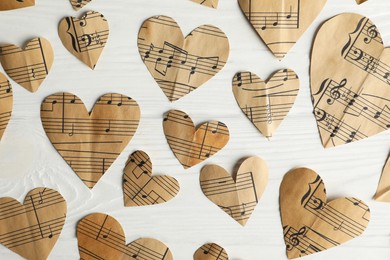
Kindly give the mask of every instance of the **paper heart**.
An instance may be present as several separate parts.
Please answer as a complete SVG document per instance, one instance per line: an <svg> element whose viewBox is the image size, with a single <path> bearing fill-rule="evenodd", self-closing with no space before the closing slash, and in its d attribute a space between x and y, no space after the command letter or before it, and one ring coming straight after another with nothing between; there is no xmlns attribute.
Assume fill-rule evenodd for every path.
<svg viewBox="0 0 390 260"><path fill-rule="evenodd" d="M170 110L164 118L163 125L165 135L168 143L173 152L185 169L189 168L211 157L225 146L229 140L229 131L227 127L224 123L216 121L205 122L196 129L192 120L186 113L178 110Z"/></svg>
<svg viewBox="0 0 390 260"><path fill-rule="evenodd" d="M273 74L270 79L266 83L255 74L250 72L238 72L233 79L233 92L239 106L244 113L262 134L268 138L272 136L281 123L287 115L294 103L299 90L299 79L296 73L291 70L286 69L284 70L280 70Z"/></svg>
<svg viewBox="0 0 390 260"><path fill-rule="evenodd" d="M282 60L288 52L295 44L308 28L319 14L328 0L292 0L238 0L241 9L248 20L270 50L279 60Z"/></svg>
<svg viewBox="0 0 390 260"><path fill-rule="evenodd" d="M125 234L119 222L109 215L99 213L95 213L87 216L80 221L77 227L77 235L80 259L104 259L108 260L125 259L157 259L172 260L173 258L172 254L168 247L159 241L151 238L144 238L138 239L126 246L126 241Z"/></svg>
<svg viewBox="0 0 390 260"><path fill-rule="evenodd" d="M218 6L218 4L219 0L190 0L192 1L201 5L202 5L216 9Z"/></svg>
<svg viewBox="0 0 390 260"><path fill-rule="evenodd" d="M131 140L137 129L140 117L140 109L136 101L126 96L119 94L106 94L100 97L93 108L91 112L87 111L82 101L76 96L70 93L58 93L47 97L42 103L41 108L41 118L43 126L49 139L55 148L74 171L89 188L93 188L94 186L104 174Z"/></svg>
<svg viewBox="0 0 390 260"><path fill-rule="evenodd" d="M389 157L386 162L385 166L383 168L382 173L377 189L374 199L381 202L390 202L390 157Z"/></svg>
<svg viewBox="0 0 390 260"><path fill-rule="evenodd" d="M35 0L1 0L0 3L0 11L3 11L16 9L28 7L36 5L35 4Z"/></svg>
<svg viewBox="0 0 390 260"><path fill-rule="evenodd" d="M0 60L3 67L9 77L29 91L32 92L36 92L49 73L53 63L54 57L53 50L49 41L43 38L34 38L28 42L24 50L17 46L11 44L7 45L2 45L0 49Z"/></svg>
<svg viewBox="0 0 390 260"><path fill-rule="evenodd" d="M54 190L47 188L37 188L30 191L26 196L23 204L12 198L0 198L0 243L14 252L27 259L47 259L50 253L57 241L61 233L66 217L67 207L66 202L60 193Z"/></svg>
<svg viewBox="0 0 390 260"><path fill-rule="evenodd" d="M1 72L0 75L0 118L1 116L0 123L0 139L1 139L3 135L11 117L13 106L13 93L11 85L7 78Z"/></svg>
<svg viewBox="0 0 390 260"><path fill-rule="evenodd" d="M218 28L211 25L204 25L195 29L184 38L182 31L176 22L172 18L165 16L154 16L145 21L141 27L138 37L138 47L142 59L151 74L170 101L174 101L179 99L197 88L213 77L224 67L229 55L229 42L225 34Z"/></svg>
<svg viewBox="0 0 390 260"><path fill-rule="evenodd" d="M356 3L360 5L361 4L367 1L368 0L356 0Z"/></svg>
<svg viewBox="0 0 390 260"><path fill-rule="evenodd" d="M125 206L141 206L158 204L166 202L176 196L180 188L178 181L174 178L169 176L152 176L152 163L148 155L144 152L138 150L130 155L124 170L123 181L124 202Z"/></svg>
<svg viewBox="0 0 390 260"><path fill-rule="evenodd" d="M77 11L84 7L86 5L92 1L90 0L70 0L71 4L74 9L75 10Z"/></svg>
<svg viewBox="0 0 390 260"><path fill-rule="evenodd" d="M368 225L370 218L370 211L367 205L360 200L353 198L340 198L327 202L325 186L320 176L310 169L304 168L298 168L287 173L282 181L280 189L280 202L281 218L287 255L289 259L300 257L326 250L332 247L337 246L350 240L362 234Z"/></svg>
<svg viewBox="0 0 390 260"><path fill-rule="evenodd" d="M59 36L63 44L67 50L92 69L94 69L104 48L109 36L109 25L103 14L93 11L88 11L80 19L73 17L67 17L61 20L59 24Z"/></svg>
<svg viewBox="0 0 390 260"><path fill-rule="evenodd" d="M383 46L382 39L375 25L367 18L357 14L348 13L339 15L325 22L318 32L313 46L311 66L311 90L315 116L323 145L326 148L353 142L375 135L390 128L390 49ZM337 35L337 39L333 39L329 45L329 35Z"/></svg>
<svg viewBox="0 0 390 260"><path fill-rule="evenodd" d="M217 165L207 165L201 170L200 179L200 185L205 196L243 226L246 224L254 210L263 193L268 182L268 169L265 161L258 157L250 157L241 164L234 179L224 168Z"/></svg>
<svg viewBox="0 0 390 260"><path fill-rule="evenodd" d="M228 260L228 255L224 248L223 248L217 244L213 243L207 243L209 244L205 244L196 251L194 255L194 260Z"/></svg>

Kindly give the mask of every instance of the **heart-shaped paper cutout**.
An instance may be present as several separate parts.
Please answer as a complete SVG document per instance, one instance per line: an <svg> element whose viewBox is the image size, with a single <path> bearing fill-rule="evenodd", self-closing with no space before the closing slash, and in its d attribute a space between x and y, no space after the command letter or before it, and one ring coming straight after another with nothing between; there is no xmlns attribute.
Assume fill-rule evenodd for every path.
<svg viewBox="0 0 390 260"><path fill-rule="evenodd" d="M26 196L23 204L12 198L0 198L0 243L9 249L26 259L47 259L50 253L57 241L61 233L66 217L67 209L66 202L60 193L54 190L47 188L37 188L30 191Z"/></svg>
<svg viewBox="0 0 390 260"><path fill-rule="evenodd" d="M201 5L202 5L216 9L218 6L218 4L219 0L190 0L192 1Z"/></svg>
<svg viewBox="0 0 390 260"><path fill-rule="evenodd" d="M138 239L126 246L126 241L125 234L119 222L109 215L99 213L95 213L87 216L80 221L77 227L77 235L80 259L104 259L108 260L127 259L156 259L172 260L173 258L172 253L166 245L156 239L148 238L144 238Z"/></svg>
<svg viewBox="0 0 390 260"><path fill-rule="evenodd" d="M224 248L223 248L217 244L213 243L207 243L209 244L205 244L198 249L194 254L194 260L228 260L228 255Z"/></svg>
<svg viewBox="0 0 390 260"><path fill-rule="evenodd" d="M361 4L367 1L368 0L356 0L356 3L360 5Z"/></svg>
<svg viewBox="0 0 390 260"><path fill-rule="evenodd" d="M11 44L7 45L2 45L0 49L0 60L3 67L9 77L29 91L32 92L36 92L49 73L53 63L54 55L52 47L49 41L43 38L34 38L28 42L24 50L17 46Z"/></svg>
<svg viewBox="0 0 390 260"><path fill-rule="evenodd" d="M227 36L218 28L211 25L204 25L195 29L184 38L182 31L176 22L172 18L165 16L154 16L145 21L141 27L138 37L138 46L141 57L151 74L170 101L174 101L179 99L197 88L210 79L224 67L229 55L229 42Z"/></svg>
<svg viewBox="0 0 390 260"><path fill-rule="evenodd" d="M289 259L300 257L326 250L332 247L337 246L350 240L362 234L368 225L370 218L370 211L367 205L360 200L353 198L340 198L327 202L327 198L325 186L320 176L310 169L304 168L300 168L291 171L285 175L280 188L280 209L287 255Z"/></svg>
<svg viewBox="0 0 390 260"><path fill-rule="evenodd" d="M339 15L325 22L318 32L313 46L311 66L311 88L314 111L323 145L326 148L353 142L369 137L386 130L390 127L390 48L384 48L380 34L374 24L367 18L357 14L348 13ZM337 35L337 39L333 39L329 45L329 35Z"/></svg>
<svg viewBox="0 0 390 260"><path fill-rule="evenodd" d="M168 143L173 152L185 169L189 168L211 157L225 146L229 140L229 131L227 127L224 123L217 121L212 121L204 123L196 129L194 124L190 117L184 112L177 110L170 110L164 118L163 125L165 135Z"/></svg>
<svg viewBox="0 0 390 260"><path fill-rule="evenodd" d="M70 0L70 2L73 8L77 11L84 7L86 5L92 1L90 0Z"/></svg>
<svg viewBox="0 0 390 260"><path fill-rule="evenodd" d="M152 162L146 153L138 150L131 154L127 162L124 170L123 181L124 202L125 206L141 206L158 204L166 202L176 196L180 189L180 186L178 182L175 178L168 176L152 176Z"/></svg>
<svg viewBox="0 0 390 260"><path fill-rule="evenodd" d="M283 59L287 53L295 44L316 18L326 4L327 0L242 0L238 0L241 9L248 20L270 50L279 60Z"/></svg>
<svg viewBox="0 0 390 260"><path fill-rule="evenodd" d="M109 36L109 26L107 21L101 13L93 11L88 11L80 19L73 17L67 17L61 20L59 27L59 36L63 44L67 50L92 69L94 69L105 46Z"/></svg>
<svg viewBox="0 0 390 260"><path fill-rule="evenodd" d="M207 165L201 170L200 179L200 185L205 196L224 211L231 217L243 226L246 224L258 203L265 189L268 182L268 168L266 163L260 157L250 157L241 164L234 179L224 168L217 165Z"/></svg>
<svg viewBox="0 0 390 260"><path fill-rule="evenodd" d="M104 174L131 140L137 129L140 117L140 109L136 101L126 96L119 94L106 94L100 97L94 106L91 112L87 111L82 101L76 96L70 93L58 93L47 97L42 103L41 108L41 118L43 126L49 139L55 148L74 171L89 188L93 188L94 186Z"/></svg>
<svg viewBox="0 0 390 260"><path fill-rule="evenodd" d="M36 5L35 4L35 0L1 0L0 3L0 11L4 11L16 9L28 7Z"/></svg>
<svg viewBox="0 0 390 260"><path fill-rule="evenodd" d="M13 93L11 85L7 78L6 78L4 74L0 73L0 139L1 139L10 120L13 108Z"/></svg>
<svg viewBox="0 0 390 260"><path fill-rule="evenodd" d="M286 69L284 70L280 70L273 74L266 83L255 74L250 72L238 72L233 79L233 92L239 106L244 113L262 134L268 138L272 137L276 130L287 115L294 103L299 90L299 79L296 73L291 70Z"/></svg>

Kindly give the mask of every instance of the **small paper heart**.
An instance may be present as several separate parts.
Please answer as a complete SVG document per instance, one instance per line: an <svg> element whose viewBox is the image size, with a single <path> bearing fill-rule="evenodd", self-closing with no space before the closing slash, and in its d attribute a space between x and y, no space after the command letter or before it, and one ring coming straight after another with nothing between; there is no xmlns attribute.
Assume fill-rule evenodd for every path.
<svg viewBox="0 0 390 260"><path fill-rule="evenodd" d="M213 243L207 243L209 244L205 244L202 246L195 252L194 256L194 260L228 260L228 255L224 248L223 248L217 244Z"/></svg>
<svg viewBox="0 0 390 260"><path fill-rule="evenodd" d="M37 188L30 191L26 196L23 204L12 198L0 198L0 243L14 252L27 259L47 259L50 253L57 241L61 233L66 217L67 209L66 202L60 193L54 190L47 188Z"/></svg>
<svg viewBox="0 0 390 260"><path fill-rule="evenodd" d="M0 51L0 60L3 67L9 77L29 91L32 92L36 92L49 73L53 63L54 55L52 47L49 41L43 38L34 38L28 42L24 50L17 46L10 44L1 46Z"/></svg>
<svg viewBox="0 0 390 260"><path fill-rule="evenodd" d="M109 36L109 25L103 14L93 11L88 11L80 19L73 17L67 17L61 20L59 27L59 36L63 44L67 50L92 69L94 69L105 46Z"/></svg>
<svg viewBox="0 0 390 260"><path fill-rule="evenodd" d="M1 139L10 120L13 108L13 93L12 88L10 83L4 74L0 73L0 101L1 99L0 106L0 139Z"/></svg>
<svg viewBox="0 0 390 260"><path fill-rule="evenodd" d="M219 0L190 0L201 5L209 7L216 9L218 6L218 4Z"/></svg>
<svg viewBox="0 0 390 260"><path fill-rule="evenodd" d="M370 218L370 211L367 205L363 202L355 198L340 198L327 202L327 198L325 186L320 176L312 170L305 168L298 168L287 173L283 179L280 189L280 206L282 223L287 255L289 259L300 257L323 251L346 242L362 234L368 225Z"/></svg>
<svg viewBox="0 0 390 260"><path fill-rule="evenodd" d="M205 196L218 206L230 216L243 226L246 224L254 210L263 193L268 182L268 169L266 163L261 158L255 157L250 157L241 164L234 179L224 168L217 165L207 165L201 170L200 179L200 185Z"/></svg>
<svg viewBox="0 0 390 260"><path fill-rule="evenodd" d="M297 75L294 71L288 69L280 70L273 74L266 83L255 74L250 72L238 72L233 79L233 92L239 106L244 113L260 132L268 138L272 137L275 132L290 110L294 103L299 90L299 79Z"/></svg>
<svg viewBox="0 0 390 260"><path fill-rule="evenodd" d="M73 8L77 11L84 7L86 5L92 1L90 0L70 0L70 2Z"/></svg>
<svg viewBox="0 0 390 260"><path fill-rule="evenodd" d="M28 7L36 5L35 4L35 0L1 0L0 3L0 11L4 11L16 9Z"/></svg>
<svg viewBox="0 0 390 260"><path fill-rule="evenodd" d="M229 131L227 127L224 123L216 121L205 122L196 129L194 124L190 117L184 112L177 110L170 110L164 118L163 125L165 135L168 143L173 152L185 169L189 168L209 158L219 151L226 145L229 140Z"/></svg>
<svg viewBox="0 0 390 260"><path fill-rule="evenodd" d="M174 178L169 176L152 176L152 162L146 153L138 150L130 155L124 170L123 181L124 202L125 206L141 206L158 204L167 202L176 196L180 188L178 181Z"/></svg>

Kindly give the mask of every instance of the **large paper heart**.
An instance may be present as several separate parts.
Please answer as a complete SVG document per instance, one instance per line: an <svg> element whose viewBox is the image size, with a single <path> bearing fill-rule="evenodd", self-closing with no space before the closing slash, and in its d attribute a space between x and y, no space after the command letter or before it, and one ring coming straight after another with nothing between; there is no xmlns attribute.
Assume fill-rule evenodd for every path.
<svg viewBox="0 0 390 260"><path fill-rule="evenodd" d="M225 146L229 140L229 131L227 127L224 123L216 121L205 122L196 129L194 124L190 117L184 112L177 110L170 110L164 118L163 125L165 135L168 143L176 157L178 159L185 169L189 168L211 157Z"/></svg>
<svg viewBox="0 0 390 260"><path fill-rule="evenodd" d="M228 255L224 248L223 248L217 244L213 243L207 243L209 244L205 244L198 249L194 254L194 260L228 260Z"/></svg>
<svg viewBox="0 0 390 260"><path fill-rule="evenodd" d="M119 222L109 215L99 213L95 213L87 216L80 221L77 227L77 235L80 258L85 260L94 259L104 259L108 260L127 259L156 259L172 260L173 258L172 254L168 247L159 241L151 238L144 238L138 239L126 246L126 241L125 234Z"/></svg>
<svg viewBox="0 0 390 260"><path fill-rule="evenodd" d="M218 4L219 0L190 0L192 1L201 5L202 5L216 9L218 6Z"/></svg>
<svg viewBox="0 0 390 260"><path fill-rule="evenodd" d="M80 19L73 17L67 17L61 20L59 24L59 36L63 44L67 50L92 69L94 69L104 48L109 36L109 26L107 21L101 13L93 11L88 11Z"/></svg>
<svg viewBox="0 0 390 260"><path fill-rule="evenodd" d="M281 217L287 254L289 259L300 257L326 250L332 247L337 246L350 240L362 234L368 225L370 218L370 211L367 205L363 202L355 198L340 198L327 202L327 198L325 186L320 176L310 169L304 168L298 168L287 173L282 182L280 189L280 203Z"/></svg>
<svg viewBox="0 0 390 260"><path fill-rule="evenodd" d="M0 3L0 11L3 11L16 9L33 6L35 5L35 0L1 0Z"/></svg>
<svg viewBox="0 0 390 260"><path fill-rule="evenodd" d="M49 41L43 38L34 38L28 42L24 49L14 45L2 45L0 48L0 60L3 67L9 77L29 91L32 92L36 92L47 76L52 66L54 58L53 50Z"/></svg>
<svg viewBox="0 0 390 260"><path fill-rule="evenodd" d="M61 233L66 217L67 209L66 202L60 193L54 190L47 188L37 188L30 191L26 196L23 204L12 198L0 198L0 243L9 249L26 259L47 259L50 253L57 241Z"/></svg>
<svg viewBox="0 0 390 260"><path fill-rule="evenodd" d="M286 69L278 71L272 75L270 79L266 82L260 79L256 74L249 72L238 72L233 79L233 92L237 102L241 109L244 113L262 134L269 138L274 134L276 130L287 115L294 103L299 90L299 79L295 72L291 70Z"/></svg>
<svg viewBox="0 0 390 260"><path fill-rule="evenodd" d="M348 13L339 15L325 22L318 32L312 49L311 80L311 88L314 111L323 145L326 148L353 142L366 138L386 130L390 127L390 49L383 46L382 39L375 25L367 18L357 14ZM337 39L332 40L329 45L329 35L337 35Z"/></svg>
<svg viewBox="0 0 390 260"><path fill-rule="evenodd" d="M180 187L179 183L175 178L168 176L156 176L152 177L152 162L146 153L138 150L130 155L124 170L123 181L124 202L125 206L138 206L151 205L163 203L175 197L179 191Z"/></svg>
<svg viewBox="0 0 390 260"><path fill-rule="evenodd" d="M11 85L7 78L6 78L4 74L0 73L0 139L1 139L10 120L13 108L13 93Z"/></svg>
<svg viewBox="0 0 390 260"><path fill-rule="evenodd" d="M205 196L224 211L231 217L243 226L246 224L258 203L263 193L268 182L268 168L264 160L258 157L251 157L242 162L234 178L223 168L217 165L207 165L201 170L200 179L200 185Z"/></svg>
<svg viewBox="0 0 390 260"><path fill-rule="evenodd" d="M196 89L210 79L224 67L229 55L229 41L225 34L218 28L211 25L204 25L195 29L184 38L183 34L179 26L172 18L165 16L154 16L145 21L141 27L138 37L138 46L141 57L151 74L170 101L175 101Z"/></svg>
<svg viewBox="0 0 390 260"><path fill-rule="evenodd" d="M72 7L77 11L84 7L86 5L92 1L90 0L70 0Z"/></svg>
<svg viewBox="0 0 390 260"><path fill-rule="evenodd" d="M93 188L94 186L104 174L131 140L137 129L140 117L140 109L136 101L126 96L119 94L106 94L100 97L90 113L86 109L82 101L76 96L70 93L58 93L47 97L42 103L41 108L41 118L43 126L50 141L59 153L80 178L89 188Z"/></svg>
<svg viewBox="0 0 390 260"><path fill-rule="evenodd" d="M295 44L312 23L319 14L328 0L242 0L238 0L241 9L248 20L270 50L279 60L283 59L287 53Z"/></svg>

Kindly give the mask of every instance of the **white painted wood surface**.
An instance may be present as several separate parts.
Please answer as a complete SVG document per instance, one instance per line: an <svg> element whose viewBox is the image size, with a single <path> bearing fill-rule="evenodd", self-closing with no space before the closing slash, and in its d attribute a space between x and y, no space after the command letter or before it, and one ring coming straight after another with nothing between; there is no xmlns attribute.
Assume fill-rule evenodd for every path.
<svg viewBox="0 0 390 260"><path fill-rule="evenodd" d="M22 201L27 192L34 187L45 186L59 190L68 202L68 216L63 231L49 259L79 259L75 229L78 221L89 213L98 212L108 213L118 219L126 232L128 242L141 237L155 237L170 246L176 260L190 259L198 247L207 242L215 242L225 247L231 259L286 259L279 213L279 185L284 174L293 167L303 166L313 168L323 177L330 197L355 196L368 203L372 212L371 224L363 235L339 247L305 258L310 259L369 259L384 260L390 258L390 204L372 201L381 172L389 151L390 131L363 141L328 150L322 148L312 110L309 87L309 56L314 33L322 22L340 12L356 12L369 16L378 26L386 43L390 44L390 2L386 0L371 0L359 6L352 0L330 0L320 16L282 62L276 60L248 24L235 0L220 0L220 7L216 10L200 6L187 0L95 0L77 14L66 0L37 0L37 6L27 9L0 13L0 43L22 44L27 40L36 36L43 36L50 40L55 50L55 61L50 75L36 94L31 94L13 82L14 92L14 113L0 145L0 196L12 196ZM39 113L40 103L46 96L59 91L73 92L83 99L89 109L100 95L109 92L123 93L137 100L142 110L141 124L134 139L92 191L86 188L52 146L42 128ZM169 102L152 78L139 57L137 46L137 32L144 19L159 14L173 16L186 34L197 26L208 23L218 26L228 35L231 45L230 58L226 66L218 75L188 96L174 103ZM263 137L240 111L231 91L231 79L238 70L251 70L265 79L275 70L286 67L294 69L301 77L301 89L294 107L271 141ZM231 171L239 158L257 154L268 162L270 170L270 182L260 202L246 226L242 227L214 205L202 194L198 178L201 167L209 163L216 163ZM185 110L198 123L213 119L225 122L231 130L231 140L223 150L206 162L185 171L169 149L162 130L162 114L172 108ZM155 174L168 174L176 177L182 186L178 196L168 203L149 207L127 208L123 206L121 179L125 162L130 153L141 148L151 156ZM102 12L108 20L111 28L111 35L96 70L92 71L74 57L63 47L57 34L57 25L62 17L79 15L88 9ZM0 259L21 259L1 245Z"/></svg>

